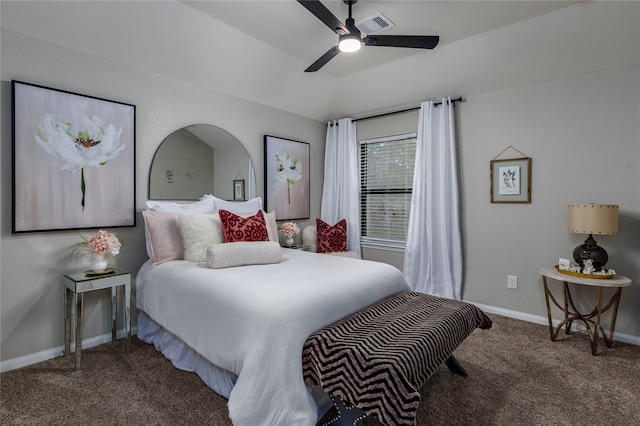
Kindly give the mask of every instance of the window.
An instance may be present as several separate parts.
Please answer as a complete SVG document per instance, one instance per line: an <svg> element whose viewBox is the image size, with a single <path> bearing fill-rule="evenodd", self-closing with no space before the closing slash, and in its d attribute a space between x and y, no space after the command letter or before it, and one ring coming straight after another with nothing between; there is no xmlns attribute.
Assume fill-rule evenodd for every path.
<svg viewBox="0 0 640 426"><path fill-rule="evenodd" d="M416 133L360 141L360 192L361 214L361 240L364 245L403 248L406 240L410 209L415 162L416 140Z"/></svg>

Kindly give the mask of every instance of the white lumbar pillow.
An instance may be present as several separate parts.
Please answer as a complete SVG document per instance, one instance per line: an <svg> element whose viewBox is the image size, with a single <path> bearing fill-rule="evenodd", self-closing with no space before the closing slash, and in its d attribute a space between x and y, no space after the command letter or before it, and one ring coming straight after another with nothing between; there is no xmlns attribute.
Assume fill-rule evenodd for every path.
<svg viewBox="0 0 640 426"><path fill-rule="evenodd" d="M236 242L210 245L206 251L206 256L207 266L212 269L216 269L237 266L266 264L279 263L281 260L281 248L278 242L264 241L262 242Z"/></svg>

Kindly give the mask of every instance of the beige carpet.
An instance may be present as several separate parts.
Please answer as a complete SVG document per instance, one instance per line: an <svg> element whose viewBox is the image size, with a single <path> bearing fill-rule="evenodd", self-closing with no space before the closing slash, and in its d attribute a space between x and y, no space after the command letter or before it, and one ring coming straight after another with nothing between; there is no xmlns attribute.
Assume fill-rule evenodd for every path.
<svg viewBox="0 0 640 426"><path fill-rule="evenodd" d="M493 329L475 331L454 353L470 375L465 379L452 374L444 367L437 371L421 392L422 400L418 415L418 425L640 425L640 347L615 342L613 348L602 347L598 356L592 357L586 335L572 335L554 343L550 342L547 327L489 314L494 321ZM73 357L61 357L0 375L0 425L62 425L71 424L94 425L230 425L225 400L206 387L195 374L178 370L151 346L133 338L133 353L124 355L122 342L103 345L83 351L83 370L73 372Z"/></svg>

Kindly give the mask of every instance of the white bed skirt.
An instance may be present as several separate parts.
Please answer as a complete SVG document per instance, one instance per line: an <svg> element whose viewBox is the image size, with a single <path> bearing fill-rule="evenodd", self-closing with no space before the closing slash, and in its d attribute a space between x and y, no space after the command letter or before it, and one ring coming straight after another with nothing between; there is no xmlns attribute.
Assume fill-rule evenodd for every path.
<svg viewBox="0 0 640 426"><path fill-rule="evenodd" d="M187 345L180 339L162 327L154 321L144 312L139 310L138 314L137 337L146 343L152 344L159 351L177 368L181 370L196 373L203 381L209 387L217 393L228 399L236 379L236 375L213 364ZM331 407L332 402L320 387L313 387L310 391L316 402L318 410L318 419Z"/></svg>
<svg viewBox="0 0 640 426"><path fill-rule="evenodd" d="M180 339L162 327L154 321L143 311L138 311L137 336L143 341L154 345L156 349L162 353L166 358L170 360L175 367L182 370L196 373L204 382L206 385L222 396L228 399L236 380L236 375L213 364L193 349L187 345Z"/></svg>

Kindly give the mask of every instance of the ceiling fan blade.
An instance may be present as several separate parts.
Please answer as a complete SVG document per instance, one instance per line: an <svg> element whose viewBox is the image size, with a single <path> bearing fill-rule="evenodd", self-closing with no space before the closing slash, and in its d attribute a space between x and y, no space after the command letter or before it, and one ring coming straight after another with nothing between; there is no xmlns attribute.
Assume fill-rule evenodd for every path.
<svg viewBox="0 0 640 426"><path fill-rule="evenodd" d="M338 46L334 46L305 70L305 72L313 72L317 71L321 68L332 59L340 53Z"/></svg>
<svg viewBox="0 0 640 426"><path fill-rule="evenodd" d="M433 49L439 43L439 36L421 36L399 35L372 35L364 38L363 41L366 46L377 46L400 47L410 48Z"/></svg>
<svg viewBox="0 0 640 426"><path fill-rule="evenodd" d="M345 25L337 18L318 0L298 0L299 3L313 14L333 31L340 35L349 34L349 32Z"/></svg>

